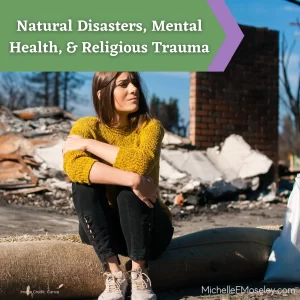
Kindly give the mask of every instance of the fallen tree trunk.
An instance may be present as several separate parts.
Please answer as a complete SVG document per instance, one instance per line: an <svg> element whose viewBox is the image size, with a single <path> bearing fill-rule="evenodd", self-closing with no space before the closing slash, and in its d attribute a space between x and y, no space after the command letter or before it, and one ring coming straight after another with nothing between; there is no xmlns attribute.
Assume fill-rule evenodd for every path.
<svg viewBox="0 0 300 300"><path fill-rule="evenodd" d="M158 259L149 263L149 272L154 291L158 292L209 284L235 282L249 280L262 280L266 269L269 256L273 242L279 235L281 231L255 228L217 228L198 232L173 239L170 245L163 255ZM64 241L61 235L60 240L46 238L48 240L34 240L36 237L29 236L22 241L12 238L11 243L8 238L0 240L0 299L23 299L29 295L38 295L39 299L51 299L55 298L64 299L82 299L98 297L104 289L105 279L102 275L101 264L91 246L77 242L72 235L73 243L66 234ZM130 262L128 258L120 257L122 270L130 270Z"/></svg>

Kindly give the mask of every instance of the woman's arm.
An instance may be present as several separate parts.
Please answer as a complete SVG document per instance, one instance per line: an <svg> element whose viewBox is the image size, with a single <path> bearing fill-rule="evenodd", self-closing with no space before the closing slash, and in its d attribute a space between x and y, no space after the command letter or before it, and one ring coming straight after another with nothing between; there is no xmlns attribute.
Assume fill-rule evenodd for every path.
<svg viewBox="0 0 300 300"><path fill-rule="evenodd" d="M92 166L89 173L89 181L90 183L99 184L118 185L122 186L131 187L135 186L139 179L139 175L132 172L129 172L114 168L110 166L100 162L95 162Z"/></svg>
<svg viewBox="0 0 300 300"><path fill-rule="evenodd" d="M142 175L149 175L153 168L155 166L159 163L161 147L161 145L164 135L164 129L160 121L154 119L149 122L145 127L141 129L140 138L140 142L138 146L135 145L131 146L120 146L118 153L113 166L120 169L133 172Z"/></svg>
<svg viewBox="0 0 300 300"><path fill-rule="evenodd" d="M101 142L100 141L88 139L86 142L86 151L87 151L102 159L112 165L115 163L116 158L119 151L120 147Z"/></svg>
<svg viewBox="0 0 300 300"><path fill-rule="evenodd" d="M150 177L141 176L135 173L118 169L97 161L95 160L90 160L83 151L78 151L83 153L82 154L72 159L67 160L64 166L65 171L73 182L79 182L75 179L81 179L83 183L89 183L115 185L125 186L130 187L140 200L142 200L148 207L153 208L153 203L155 203L157 198L158 187ZM72 157L72 150L64 154Z"/></svg>
<svg viewBox="0 0 300 300"><path fill-rule="evenodd" d="M113 165L117 156L118 152L120 148L97 140L84 138L78 135L70 135L65 142L63 152L66 153L69 151L74 150L79 150L86 151L109 163L109 164Z"/></svg>
<svg viewBox="0 0 300 300"><path fill-rule="evenodd" d="M90 184L89 177L90 170L95 162L99 161L90 154L84 151L78 149L70 151L65 152L63 148L63 168L69 179L73 182L81 183ZM76 135L80 136L85 139L99 139L96 129L99 124L97 119L93 117L86 117L80 119L76 121L72 128L70 132L71 135Z"/></svg>
<svg viewBox="0 0 300 300"><path fill-rule="evenodd" d="M102 184L108 184L125 186L130 187L133 191L148 207L153 208L152 203L155 203L157 198L157 185L154 184L151 178L141 176L135 173L121 170L107 165L99 162L95 162L92 167L89 174L89 179L91 183Z"/></svg>
<svg viewBox="0 0 300 300"><path fill-rule="evenodd" d="M118 147L92 139L87 139L77 135L73 135L69 136L65 144L65 151L69 151L71 149L76 149L89 152L117 168L128 171L132 171L141 175L147 175L152 169L159 159L161 142L164 134L164 130L161 124L156 120L152 120L146 127L146 128L142 130L140 143L139 147L131 146L132 145Z"/></svg>
<svg viewBox="0 0 300 300"><path fill-rule="evenodd" d="M150 178L141 176L133 172L125 171L112 167L100 162L92 157L86 152L78 149L65 152L63 156L63 167L65 172L73 183L74 182L89 184L93 183L108 184L113 184L131 187L132 189L138 197L150 207L152 206L148 199L155 203L157 187ZM96 129L98 124L95 118L87 117L89 118L84 118L77 121L72 128L70 134L78 135L86 139L94 139L98 138Z"/></svg>

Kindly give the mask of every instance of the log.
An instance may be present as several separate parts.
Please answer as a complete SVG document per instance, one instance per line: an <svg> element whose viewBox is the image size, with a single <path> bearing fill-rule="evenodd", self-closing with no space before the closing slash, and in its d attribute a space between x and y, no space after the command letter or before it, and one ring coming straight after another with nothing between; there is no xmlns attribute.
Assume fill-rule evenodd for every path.
<svg viewBox="0 0 300 300"><path fill-rule="evenodd" d="M149 275L152 281L152 285L155 292L160 292L203 285L221 283L230 283L249 280L263 280L272 244L280 234L280 230L268 230L257 228L216 228L197 232L173 239L167 250L157 260L149 262ZM32 296L38 295L38 299L76 299L97 298L104 289L105 278L102 273L101 264L96 254L91 246L84 244L70 241L66 234L66 240L59 239L48 240L33 240L33 236L28 236L28 240L8 242L0 242L0 299L23 299L28 298L26 293ZM130 258L120 256L122 270L130 270Z"/></svg>

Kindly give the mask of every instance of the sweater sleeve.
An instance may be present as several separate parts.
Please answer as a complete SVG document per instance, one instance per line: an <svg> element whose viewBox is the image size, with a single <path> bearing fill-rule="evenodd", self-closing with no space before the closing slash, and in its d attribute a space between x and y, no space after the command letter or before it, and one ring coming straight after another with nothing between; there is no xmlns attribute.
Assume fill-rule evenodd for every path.
<svg viewBox="0 0 300 300"><path fill-rule="evenodd" d="M90 184L89 175L91 169L93 165L97 160L88 153L80 150L73 150L65 153L63 160L63 168L65 172L69 178L72 182L85 183ZM78 135L84 138L94 139L98 139L96 131L97 126L98 122L97 118L93 117L86 117L80 119L76 121L71 130L69 135Z"/></svg>
<svg viewBox="0 0 300 300"><path fill-rule="evenodd" d="M155 165L159 163L161 147L161 143L164 136L164 129L161 123L157 120L152 120L141 130L139 143L135 143L131 146L121 146L119 150L113 166L120 169L136 173L140 175L149 175Z"/></svg>

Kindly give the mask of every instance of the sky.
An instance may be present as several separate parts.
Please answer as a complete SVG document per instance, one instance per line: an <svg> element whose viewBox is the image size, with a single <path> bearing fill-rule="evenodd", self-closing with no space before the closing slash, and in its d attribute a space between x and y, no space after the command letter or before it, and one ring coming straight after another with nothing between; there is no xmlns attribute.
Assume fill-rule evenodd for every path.
<svg viewBox="0 0 300 300"><path fill-rule="evenodd" d="M281 40L283 33L289 45L295 40L296 44L290 59L289 76L295 88L299 73L298 64L300 60L299 49L300 51L300 28L298 29L294 26L290 25L290 22L295 22L300 16L300 7L283 0L224 0L238 24L259 27L263 27L279 31ZM168 99L172 97L179 99L179 107L181 116L187 124L189 117L189 100L190 74L187 72L140 72L141 76L147 88L149 99L153 93L161 98ZM87 101L86 105L78 107L74 112L76 116L80 117L94 114L92 105L92 101ZM91 85L92 73L85 73L88 79L82 89L82 92L86 99L91 99ZM284 108L280 106L281 117L285 112Z"/></svg>

